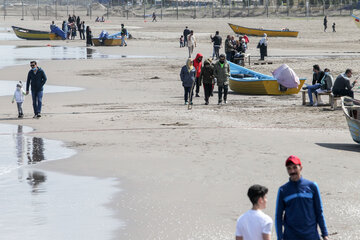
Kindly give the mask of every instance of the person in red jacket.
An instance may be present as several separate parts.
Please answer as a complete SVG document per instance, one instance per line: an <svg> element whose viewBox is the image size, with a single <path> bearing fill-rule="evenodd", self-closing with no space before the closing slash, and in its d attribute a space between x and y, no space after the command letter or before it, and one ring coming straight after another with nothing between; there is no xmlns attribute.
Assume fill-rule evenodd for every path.
<svg viewBox="0 0 360 240"><path fill-rule="evenodd" d="M200 80L200 76L201 72L202 64L203 55L200 53L198 53L193 61L193 65L196 71L196 96L194 97L200 97L199 94L201 84Z"/></svg>

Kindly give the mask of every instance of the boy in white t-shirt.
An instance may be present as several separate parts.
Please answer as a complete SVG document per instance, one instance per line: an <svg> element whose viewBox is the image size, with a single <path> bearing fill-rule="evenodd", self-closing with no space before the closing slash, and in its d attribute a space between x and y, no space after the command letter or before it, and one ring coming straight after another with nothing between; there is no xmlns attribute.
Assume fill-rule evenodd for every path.
<svg viewBox="0 0 360 240"><path fill-rule="evenodd" d="M23 118L23 114L22 105L24 101L24 97L26 94L22 87L22 83L20 80L19 82L16 86L16 90L15 91L12 100L12 102L13 104L15 100L17 104L18 114L18 118Z"/></svg>
<svg viewBox="0 0 360 240"><path fill-rule="evenodd" d="M267 197L266 197L268 190L266 187L259 185L254 185L249 188L247 195L254 206L249 210L238 218L236 228L236 240L270 240L273 221L270 217L261 211L261 209L266 209Z"/></svg>

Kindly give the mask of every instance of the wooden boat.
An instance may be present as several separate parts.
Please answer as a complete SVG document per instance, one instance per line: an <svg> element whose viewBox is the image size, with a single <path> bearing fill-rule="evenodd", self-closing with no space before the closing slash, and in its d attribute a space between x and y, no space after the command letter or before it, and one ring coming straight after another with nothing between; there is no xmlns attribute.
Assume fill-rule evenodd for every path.
<svg viewBox="0 0 360 240"><path fill-rule="evenodd" d="M296 88L291 88L284 90L280 91L280 86L277 81L274 77L262 74L245 68L240 66L230 62L231 76L229 80L229 88L235 92L244 94L267 95L282 95L297 94L301 89L306 79L300 79L300 85Z"/></svg>
<svg viewBox="0 0 360 240"><path fill-rule="evenodd" d="M352 14L353 15L351 15L354 20L354 21L356 25L356 26L360 28L360 18Z"/></svg>
<svg viewBox="0 0 360 240"><path fill-rule="evenodd" d="M54 33L43 31L33 30L12 26L13 30L17 37L28 40L61 40L62 38Z"/></svg>
<svg viewBox="0 0 360 240"><path fill-rule="evenodd" d="M265 32L266 33L268 37L297 37L298 35L298 31L280 30L270 30L264 29L250 28L239 26L234 24L228 23L232 30L237 34L259 36L263 36Z"/></svg>
<svg viewBox="0 0 360 240"><path fill-rule="evenodd" d="M360 100L353 99L348 97L342 97L342 108L346 118L350 132L350 133L352 137L355 142L360 144Z"/></svg>
<svg viewBox="0 0 360 240"><path fill-rule="evenodd" d="M96 46L120 46L122 41L121 38L117 38L109 39L102 40L98 38L92 38L93 44Z"/></svg>

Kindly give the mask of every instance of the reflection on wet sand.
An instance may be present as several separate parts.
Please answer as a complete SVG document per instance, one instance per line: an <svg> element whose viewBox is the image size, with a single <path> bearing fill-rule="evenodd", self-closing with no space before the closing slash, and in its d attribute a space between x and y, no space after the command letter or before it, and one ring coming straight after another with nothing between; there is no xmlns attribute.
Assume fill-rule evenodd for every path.
<svg viewBox="0 0 360 240"><path fill-rule="evenodd" d="M44 188L42 188L41 189L40 184L45 182L46 181L46 177L45 173L38 171L30 171L28 172L28 176L26 179L28 183L32 188L32 193L39 193L44 192Z"/></svg>

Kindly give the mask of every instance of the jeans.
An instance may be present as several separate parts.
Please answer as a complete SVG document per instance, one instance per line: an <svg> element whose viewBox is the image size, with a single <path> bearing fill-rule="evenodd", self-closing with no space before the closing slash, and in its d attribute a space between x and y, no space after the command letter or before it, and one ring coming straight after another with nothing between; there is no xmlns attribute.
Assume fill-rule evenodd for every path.
<svg viewBox="0 0 360 240"><path fill-rule="evenodd" d="M233 52L226 52L226 60L232 62L233 58Z"/></svg>
<svg viewBox="0 0 360 240"><path fill-rule="evenodd" d="M125 41L126 37L125 35L123 36L121 36L121 41L122 39L121 44L120 46L124 46L123 45L127 46L126 39Z"/></svg>
<svg viewBox="0 0 360 240"><path fill-rule="evenodd" d="M184 87L184 101L187 102L188 102L189 94L190 96L190 102L192 102L193 92L192 90L191 92L192 88L193 87Z"/></svg>
<svg viewBox="0 0 360 240"><path fill-rule="evenodd" d="M18 115L21 116L23 116L23 112L22 107L23 102L17 102Z"/></svg>
<svg viewBox="0 0 360 240"><path fill-rule="evenodd" d="M219 60L219 54L220 46L217 45L213 47L213 54L212 58L214 59L215 56L217 60L218 58Z"/></svg>
<svg viewBox="0 0 360 240"><path fill-rule="evenodd" d="M316 90L320 88L321 86L322 85L318 83L314 85L309 85L307 86L308 90L308 94L310 102L310 104L314 104L313 103L312 93L314 93L316 94Z"/></svg>
<svg viewBox="0 0 360 240"><path fill-rule="evenodd" d="M210 95L211 97L212 89L213 85L211 83L209 84L204 84L206 83L203 84L204 88L205 102L207 102L208 104L209 100Z"/></svg>
<svg viewBox="0 0 360 240"><path fill-rule="evenodd" d="M34 92L32 90L32 96L33 106L34 114L37 115L41 113L42 102L43 92L44 91Z"/></svg>
<svg viewBox="0 0 360 240"><path fill-rule="evenodd" d="M227 99L228 87L228 85L224 85L222 86L218 86L218 102L221 103L222 101L222 93L224 90L224 101L228 100Z"/></svg>

